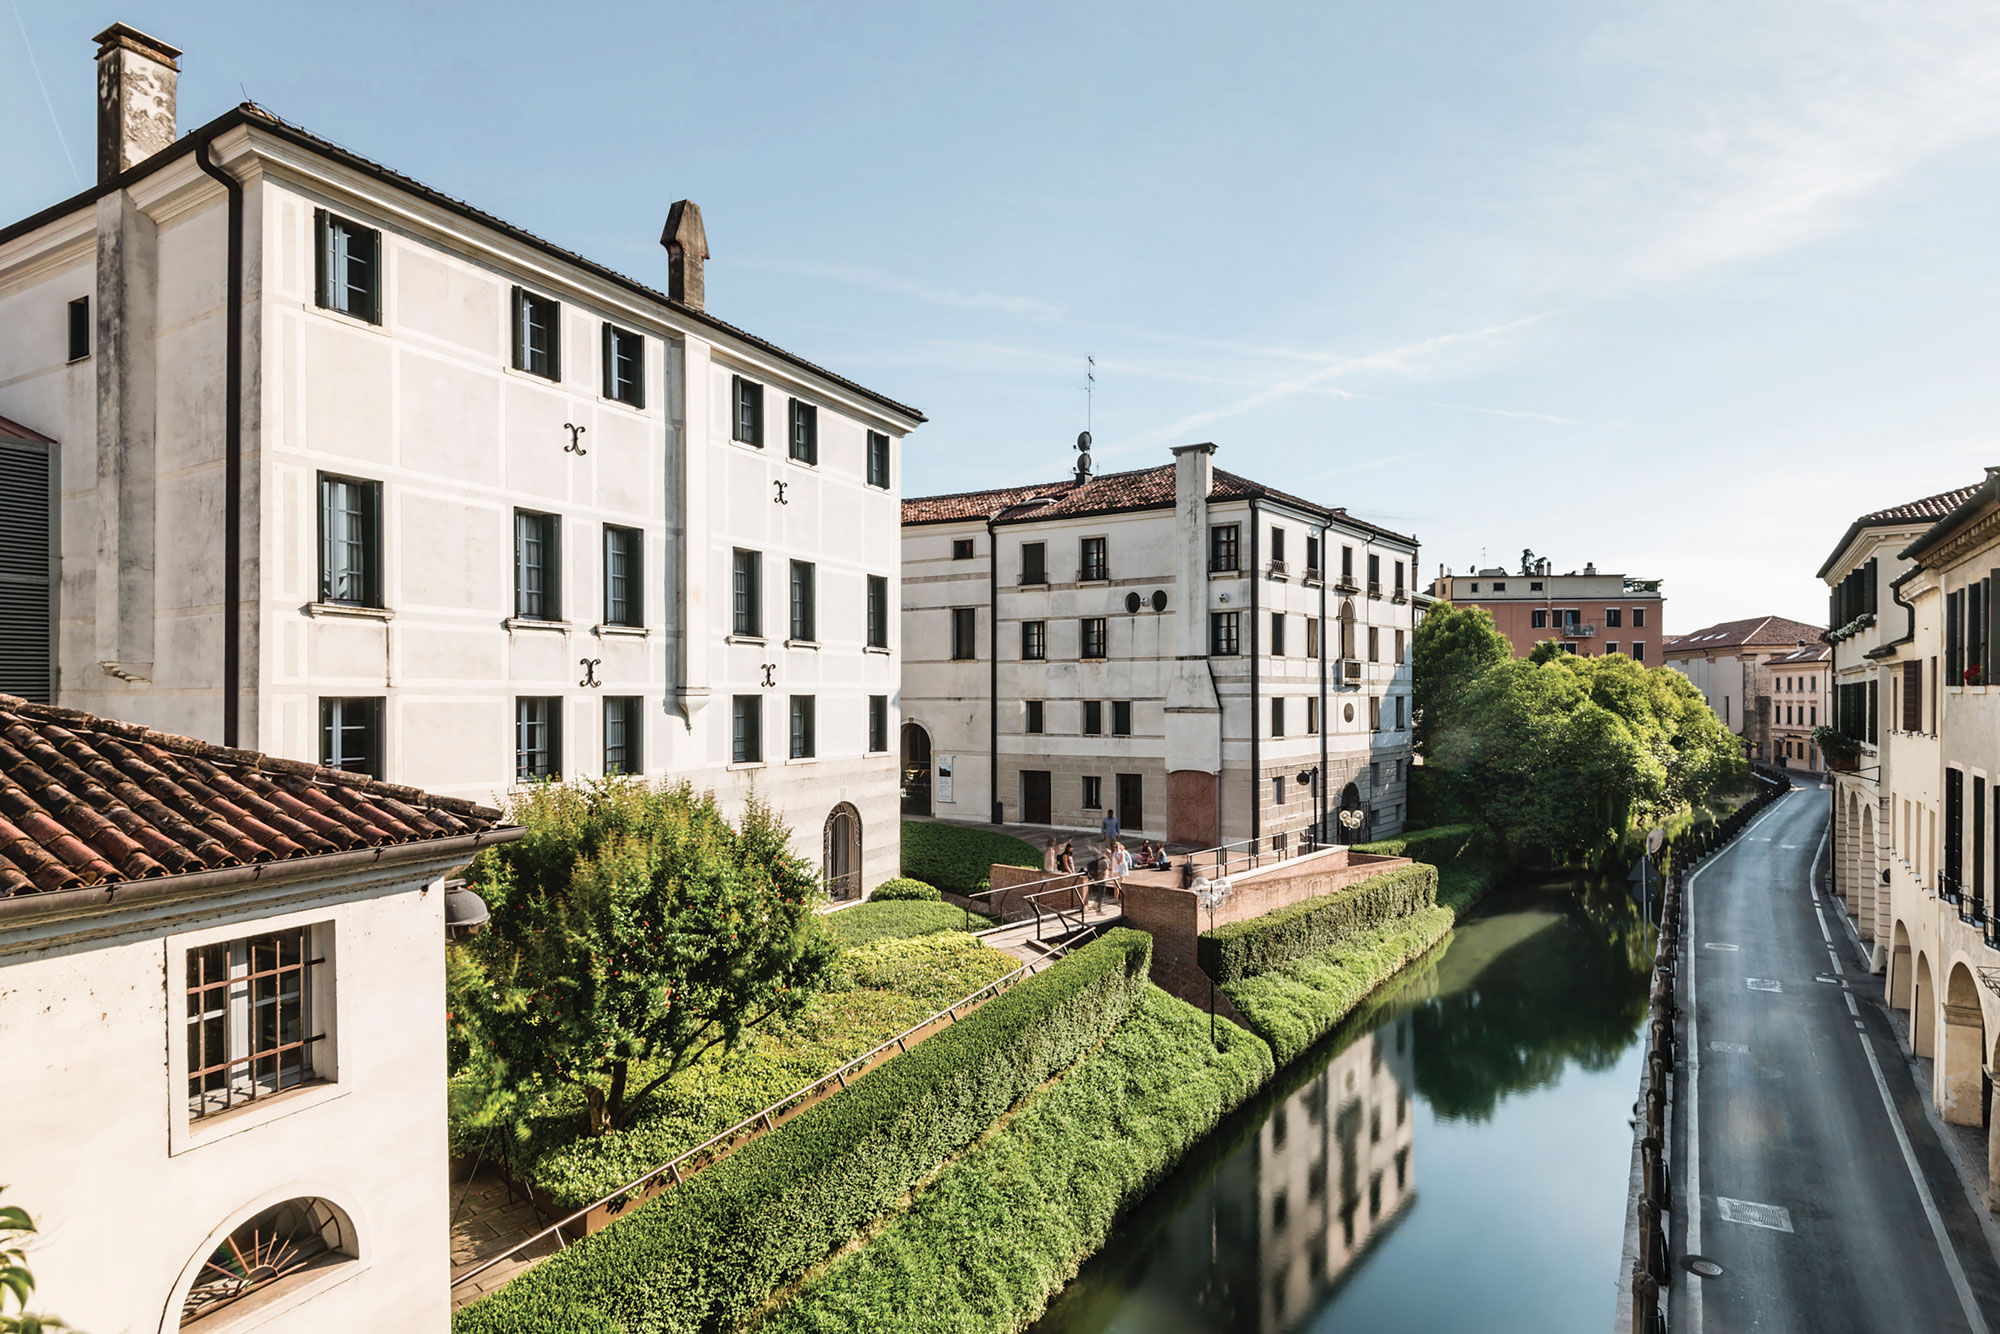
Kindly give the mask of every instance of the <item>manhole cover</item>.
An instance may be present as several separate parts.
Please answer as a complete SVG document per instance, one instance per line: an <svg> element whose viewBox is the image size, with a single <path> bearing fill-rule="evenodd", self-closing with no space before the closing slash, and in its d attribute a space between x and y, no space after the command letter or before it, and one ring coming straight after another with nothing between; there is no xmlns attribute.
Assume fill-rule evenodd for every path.
<svg viewBox="0 0 2000 1334"><path fill-rule="evenodd" d="M1716 1278L1723 1275L1723 1268L1716 1262L1703 1256L1691 1255L1684 1258L1683 1263L1690 1272L1705 1278Z"/></svg>

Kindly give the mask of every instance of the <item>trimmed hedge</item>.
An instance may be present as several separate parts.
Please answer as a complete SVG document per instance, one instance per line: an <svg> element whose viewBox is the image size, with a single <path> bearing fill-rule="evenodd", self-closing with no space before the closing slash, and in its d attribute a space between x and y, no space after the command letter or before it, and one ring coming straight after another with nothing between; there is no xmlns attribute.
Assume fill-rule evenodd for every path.
<svg viewBox="0 0 2000 1334"><path fill-rule="evenodd" d="M1437 904L1452 911L1455 922L1462 921L1468 912L1500 881L1500 869L1489 862L1467 861L1440 867Z"/></svg>
<svg viewBox="0 0 2000 1334"><path fill-rule="evenodd" d="M1376 874L1350 887L1295 903L1250 920L1225 925L1199 937L1198 964L1221 986L1330 949L1433 907L1437 903L1438 868L1419 863Z"/></svg>
<svg viewBox="0 0 2000 1334"><path fill-rule="evenodd" d="M989 1002L977 1011L637 1210L633 1215L557 1254L453 1317L456 1334L520 1334L557 1329L602 1334L683 1334L734 1328L782 1287L802 1277L1034 1089L1093 1049L1122 1023L1147 980L1152 940L1142 932L1117 929Z"/></svg>
<svg viewBox="0 0 2000 1334"><path fill-rule="evenodd" d="M991 831L923 821L905 820L902 825L902 867L905 874L946 891L967 895L987 885L993 863L1038 868L1043 864L1041 854L1024 840Z"/></svg>
<svg viewBox="0 0 2000 1334"><path fill-rule="evenodd" d="M940 893L936 888L919 880L906 877L899 877L886 881L877 887L869 897L871 901L940 901Z"/></svg>
<svg viewBox="0 0 2000 1334"><path fill-rule="evenodd" d="M1467 823L1408 829L1396 836L1354 846L1352 851L1391 856L1405 856L1413 860L1440 866L1472 856L1480 834L1479 826Z"/></svg>
<svg viewBox="0 0 2000 1334"><path fill-rule="evenodd" d="M915 1333L943 1330L992 1332L1023 1330L1105 1241L1122 1210L1154 1188L1195 1144L1275 1073L1267 1045L1227 1021L1218 1024L1220 1051L1210 1045L1208 1018L1196 1008L1147 985L1118 1032L1053 1086L1031 1098L1008 1125L955 1161L918 1193L910 1207L856 1251L842 1255L759 1325L760 1334Z"/></svg>
<svg viewBox="0 0 2000 1334"><path fill-rule="evenodd" d="M843 946L852 949L886 938L909 938L945 931L967 929L967 911L960 906L945 903L894 901L877 904L871 901L827 915L827 924ZM971 916L971 930L979 930L993 924L992 919L975 912Z"/></svg>
<svg viewBox="0 0 2000 1334"><path fill-rule="evenodd" d="M1427 951L1451 931L1455 914L1447 907L1428 907L1410 917L1347 942L1337 950L1287 962L1265 972L1224 985L1222 989L1248 1021L1254 1033L1269 1042L1280 1064L1287 1064L1345 1019L1369 993Z"/></svg>

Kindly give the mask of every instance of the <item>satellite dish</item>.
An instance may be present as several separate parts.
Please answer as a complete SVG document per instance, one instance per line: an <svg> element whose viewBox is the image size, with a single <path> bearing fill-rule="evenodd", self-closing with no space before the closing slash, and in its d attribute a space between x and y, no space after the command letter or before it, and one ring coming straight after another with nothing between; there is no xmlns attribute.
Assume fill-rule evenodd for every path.
<svg viewBox="0 0 2000 1334"><path fill-rule="evenodd" d="M1093 465L1091 455L1086 451L1079 454L1078 468L1087 473Z"/></svg>
<svg viewBox="0 0 2000 1334"><path fill-rule="evenodd" d="M1649 855L1658 855L1665 841L1664 829L1660 827L1654 827L1647 833L1645 842L1646 850Z"/></svg>
<svg viewBox="0 0 2000 1334"><path fill-rule="evenodd" d="M1125 600L1126 610L1130 613L1135 613L1139 611L1142 605L1140 596L1135 592L1129 592Z"/></svg>
<svg viewBox="0 0 2000 1334"><path fill-rule="evenodd" d="M1163 612L1167 605L1167 596L1163 590L1156 590L1152 595L1150 600L1152 608L1155 612Z"/></svg>
<svg viewBox="0 0 2000 1334"><path fill-rule="evenodd" d="M1092 443L1091 433L1087 430L1079 433L1075 448L1079 451L1087 451Z"/></svg>

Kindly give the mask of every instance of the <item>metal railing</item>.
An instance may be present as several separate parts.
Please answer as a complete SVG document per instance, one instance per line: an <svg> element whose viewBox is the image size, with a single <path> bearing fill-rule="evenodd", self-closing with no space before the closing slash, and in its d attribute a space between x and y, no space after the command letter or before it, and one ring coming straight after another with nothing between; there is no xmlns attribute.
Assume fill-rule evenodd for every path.
<svg viewBox="0 0 2000 1334"><path fill-rule="evenodd" d="M527 1248L553 1237L565 1250L568 1242L562 1233L598 1209L633 1201L631 1197L666 1178L675 1186L738 1147L730 1142L750 1131L750 1137L776 1129L776 1118L815 1100L835 1084L845 1090L851 1077L858 1077L892 1047L907 1053L910 1039L941 1019L954 1024L964 1013L1064 957L1072 946L1057 942L1045 958L1027 962L788 1095L511 1246L462 1275L452 1278L448 1287L454 1290L494 1269Z"/></svg>
<svg viewBox="0 0 2000 1334"><path fill-rule="evenodd" d="M1597 633L1597 627L1594 623L1564 622L1559 625L1562 636L1566 638L1583 638L1594 637Z"/></svg>

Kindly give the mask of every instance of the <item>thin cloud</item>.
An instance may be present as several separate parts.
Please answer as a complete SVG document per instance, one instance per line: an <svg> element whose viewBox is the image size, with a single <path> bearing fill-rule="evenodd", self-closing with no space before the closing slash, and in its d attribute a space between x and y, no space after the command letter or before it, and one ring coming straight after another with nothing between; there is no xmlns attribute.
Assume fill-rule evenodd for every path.
<svg viewBox="0 0 2000 1334"><path fill-rule="evenodd" d="M753 258L736 261L749 268L816 277L900 295L929 304L962 309L987 310L1040 319L1061 318L1062 308L1036 298L1022 295L990 292L963 292L913 280L870 267L780 258Z"/></svg>
<svg viewBox="0 0 2000 1334"><path fill-rule="evenodd" d="M1434 402L1428 405L1439 409L1512 419L1528 420L1560 425L1580 425L1579 420L1551 414L1529 411L1478 407L1444 402Z"/></svg>

